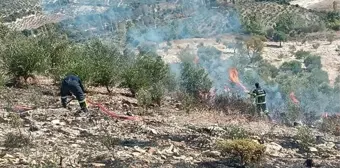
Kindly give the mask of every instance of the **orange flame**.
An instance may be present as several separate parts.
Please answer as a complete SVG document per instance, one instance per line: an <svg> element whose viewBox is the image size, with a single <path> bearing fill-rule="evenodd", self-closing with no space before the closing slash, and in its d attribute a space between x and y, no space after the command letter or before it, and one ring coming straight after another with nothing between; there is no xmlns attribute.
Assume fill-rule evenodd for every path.
<svg viewBox="0 0 340 168"><path fill-rule="evenodd" d="M299 104L299 102L296 97L294 92L291 92L290 95L290 97L294 104Z"/></svg>
<svg viewBox="0 0 340 168"><path fill-rule="evenodd" d="M248 91L246 87L240 82L238 76L238 72L236 68L230 68L229 71L229 77L231 81L239 85L243 88L244 91Z"/></svg>

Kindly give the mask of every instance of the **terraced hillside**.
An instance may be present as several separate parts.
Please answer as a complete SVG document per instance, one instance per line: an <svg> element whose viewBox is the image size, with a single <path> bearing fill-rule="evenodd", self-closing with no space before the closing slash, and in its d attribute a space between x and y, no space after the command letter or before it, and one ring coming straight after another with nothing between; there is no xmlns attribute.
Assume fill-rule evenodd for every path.
<svg viewBox="0 0 340 168"><path fill-rule="evenodd" d="M191 7L198 3L194 1L180 2L185 4L187 6L185 11L178 6L179 2L148 1L143 3L134 1L109 1L105 0L91 1L70 1L66 2L60 1L45 1L41 3L37 0L22 1L20 0L5 0L0 3L2 6L0 16L2 16L4 22L8 23L13 28L20 30L29 29L33 29L45 24L58 22L65 19L58 19L61 15L65 15L66 18L71 17L75 17L83 15L96 14L108 11L112 11L122 7L132 7L135 16L139 17L150 18L151 13L162 20L170 17L168 13L172 13L172 18L181 19L183 15L190 17L188 7ZM282 4L272 2L262 1L260 2L252 0L242 0L240 1L236 1L237 14L243 17L256 14L260 17L264 25L269 26L273 25L282 14L296 14L304 20L306 25L314 23L319 23L320 19L318 15L304 8L298 7L294 5ZM29 15L32 17L21 19L19 19ZM224 10L230 11L230 4L229 7ZM111 16L106 14L107 18ZM210 19L204 19L205 22ZM235 23L227 23L231 25ZM13 21L18 20L17 23Z"/></svg>
<svg viewBox="0 0 340 168"><path fill-rule="evenodd" d="M239 12L239 14L243 17L249 16L251 15L255 15L259 16L262 23L266 26L272 26L282 14L291 14L296 15L301 17L301 20L304 20L307 25L321 22L321 20L319 16L315 13L304 8L295 5L281 4L273 2L258 2L250 0L244 0L242 1L237 1L236 9L237 8Z"/></svg>
<svg viewBox="0 0 340 168"><path fill-rule="evenodd" d="M35 14L41 12L40 0L1 0L0 3L0 18L5 22L10 22L14 21L19 18L25 17L26 16Z"/></svg>

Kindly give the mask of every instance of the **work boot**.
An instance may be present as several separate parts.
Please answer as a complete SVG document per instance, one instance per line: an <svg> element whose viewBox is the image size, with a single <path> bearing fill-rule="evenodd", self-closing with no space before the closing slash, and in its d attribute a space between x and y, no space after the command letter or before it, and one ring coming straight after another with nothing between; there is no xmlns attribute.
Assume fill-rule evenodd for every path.
<svg viewBox="0 0 340 168"><path fill-rule="evenodd" d="M86 102L82 102L81 104L80 102L81 111L86 112L84 113L88 112L88 111L87 107Z"/></svg>
<svg viewBox="0 0 340 168"><path fill-rule="evenodd" d="M85 113L88 113L90 111L86 108L87 107L81 109L81 111Z"/></svg>

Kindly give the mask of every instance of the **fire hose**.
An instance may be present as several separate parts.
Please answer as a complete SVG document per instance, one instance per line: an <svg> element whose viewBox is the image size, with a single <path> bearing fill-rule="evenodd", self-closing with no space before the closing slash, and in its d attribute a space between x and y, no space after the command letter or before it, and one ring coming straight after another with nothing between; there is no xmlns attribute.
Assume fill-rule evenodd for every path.
<svg viewBox="0 0 340 168"><path fill-rule="evenodd" d="M137 120L138 118L134 116L119 115L107 109L106 107L99 103L95 103L90 100L86 99L88 100L86 100L90 105L98 107L103 113L113 118L115 118L125 120ZM74 97L73 97L66 103L68 104L76 98Z"/></svg>
<svg viewBox="0 0 340 168"><path fill-rule="evenodd" d="M111 116L112 118L116 118L126 120L137 120L137 117L131 116L119 115L109 110L101 104L99 103L95 103L89 100L87 100L88 103L94 106L96 106L103 112L107 115Z"/></svg>

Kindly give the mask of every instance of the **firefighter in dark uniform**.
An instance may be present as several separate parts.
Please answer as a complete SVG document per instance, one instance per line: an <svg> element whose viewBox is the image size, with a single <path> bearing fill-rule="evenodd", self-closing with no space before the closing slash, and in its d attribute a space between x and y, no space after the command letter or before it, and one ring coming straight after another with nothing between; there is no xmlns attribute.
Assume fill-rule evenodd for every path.
<svg viewBox="0 0 340 168"><path fill-rule="evenodd" d="M256 110L258 114L264 113L264 114L268 116L268 111L266 105L266 94L265 90L264 90L260 87L259 83L255 83L255 87L257 87L250 93L248 94L250 94L255 98L256 106Z"/></svg>
<svg viewBox="0 0 340 168"><path fill-rule="evenodd" d="M82 112L88 112L88 110L86 102L85 92L84 87L79 77L74 75L67 75L63 80L61 86L60 92L61 96L61 102L63 107L66 108L67 104L67 96L71 96L74 95L78 101Z"/></svg>

